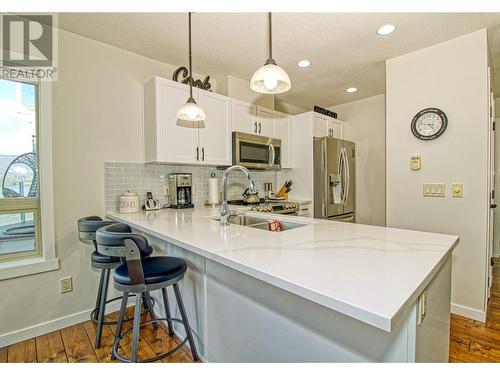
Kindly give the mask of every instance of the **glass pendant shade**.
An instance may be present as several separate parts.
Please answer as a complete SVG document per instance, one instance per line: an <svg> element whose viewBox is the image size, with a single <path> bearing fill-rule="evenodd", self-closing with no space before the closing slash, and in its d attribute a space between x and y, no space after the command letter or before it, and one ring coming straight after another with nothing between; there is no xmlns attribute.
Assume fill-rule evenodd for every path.
<svg viewBox="0 0 500 375"><path fill-rule="evenodd" d="M252 77L250 84L251 89L256 92L266 94L279 94L288 91L291 87L290 79L285 70L278 66L272 56L272 14L268 12L269 28L269 56L265 64L256 71Z"/></svg>
<svg viewBox="0 0 500 375"><path fill-rule="evenodd" d="M272 59L268 59L264 65L255 72L251 80L250 86L253 91L265 94L279 94L288 91L291 87L290 79L286 71L277 65Z"/></svg>
<svg viewBox="0 0 500 375"><path fill-rule="evenodd" d="M188 14L188 34L189 42L188 47L189 53L188 58L189 56L189 98L186 103L180 107L177 111L176 117L181 120L190 121L202 121L206 119L206 115L204 111L196 102L193 97L192 83L193 79L192 68L192 57L191 34L191 11Z"/></svg>
<svg viewBox="0 0 500 375"><path fill-rule="evenodd" d="M193 98L189 98L188 101L177 110L177 118L182 120L191 121L201 121L205 120L206 116L204 111L196 102Z"/></svg>

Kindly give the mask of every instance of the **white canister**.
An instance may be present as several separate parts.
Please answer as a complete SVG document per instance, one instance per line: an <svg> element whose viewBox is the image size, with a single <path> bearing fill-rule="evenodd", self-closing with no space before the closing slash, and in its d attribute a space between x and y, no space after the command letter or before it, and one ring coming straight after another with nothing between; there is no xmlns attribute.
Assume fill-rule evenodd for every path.
<svg viewBox="0 0 500 375"><path fill-rule="evenodd" d="M132 213L139 212L140 208L139 202L139 198L136 193L128 191L124 193L119 197L119 212L127 214L128 213Z"/></svg>

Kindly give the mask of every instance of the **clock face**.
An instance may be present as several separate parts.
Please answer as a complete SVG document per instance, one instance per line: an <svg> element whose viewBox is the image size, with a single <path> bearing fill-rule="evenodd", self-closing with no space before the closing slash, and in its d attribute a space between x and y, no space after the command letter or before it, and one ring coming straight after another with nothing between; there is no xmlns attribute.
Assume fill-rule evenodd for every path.
<svg viewBox="0 0 500 375"><path fill-rule="evenodd" d="M447 125L447 118L443 111L436 108L428 108L421 111L415 115L412 121L411 126L412 133L418 138L422 140L430 140L435 139L442 135L446 129Z"/></svg>

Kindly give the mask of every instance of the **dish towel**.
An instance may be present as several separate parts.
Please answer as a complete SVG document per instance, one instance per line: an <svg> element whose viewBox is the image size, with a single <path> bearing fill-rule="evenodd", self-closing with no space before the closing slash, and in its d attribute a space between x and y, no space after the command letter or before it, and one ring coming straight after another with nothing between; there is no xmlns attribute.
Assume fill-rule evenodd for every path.
<svg viewBox="0 0 500 375"><path fill-rule="evenodd" d="M273 219L269 220L268 219L269 226L269 230L273 232L281 232L285 230L283 223L281 221Z"/></svg>

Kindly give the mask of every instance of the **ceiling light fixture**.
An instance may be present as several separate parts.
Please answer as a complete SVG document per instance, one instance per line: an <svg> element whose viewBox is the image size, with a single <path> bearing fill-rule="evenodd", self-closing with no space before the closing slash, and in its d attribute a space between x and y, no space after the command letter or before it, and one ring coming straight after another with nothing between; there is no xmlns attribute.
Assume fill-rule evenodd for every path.
<svg viewBox="0 0 500 375"><path fill-rule="evenodd" d="M308 60L302 60L297 63L297 65L298 67L305 68L310 66L311 64L312 63Z"/></svg>
<svg viewBox="0 0 500 375"><path fill-rule="evenodd" d="M279 94L288 91L291 87L290 79L285 70L278 66L272 56L272 16L269 12L269 56L264 65L255 72L250 82L250 86L253 91L265 94Z"/></svg>
<svg viewBox="0 0 500 375"><path fill-rule="evenodd" d="M353 93L357 91L357 88L355 87L349 87L351 88L347 88L346 91L346 92L351 93Z"/></svg>
<svg viewBox="0 0 500 375"><path fill-rule="evenodd" d="M191 121L200 121L205 120L206 116L204 110L198 105L193 97L192 90L193 75L192 72L192 62L191 39L191 12L189 12L189 95L190 95L186 103L179 108L177 112L177 118L182 120Z"/></svg>
<svg viewBox="0 0 500 375"><path fill-rule="evenodd" d="M396 30L396 26L395 26L391 24L387 24L382 26L375 32L380 36L384 36L392 33Z"/></svg>

